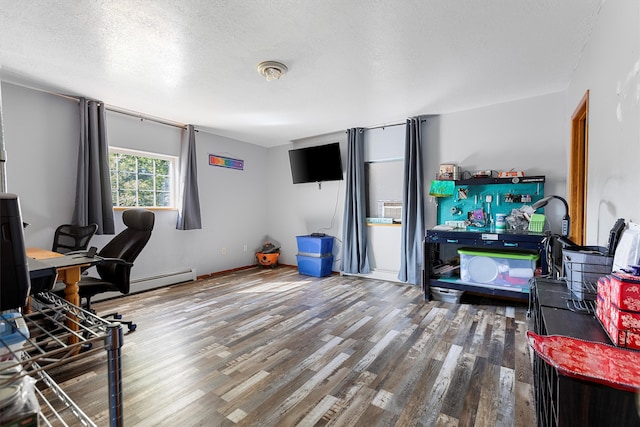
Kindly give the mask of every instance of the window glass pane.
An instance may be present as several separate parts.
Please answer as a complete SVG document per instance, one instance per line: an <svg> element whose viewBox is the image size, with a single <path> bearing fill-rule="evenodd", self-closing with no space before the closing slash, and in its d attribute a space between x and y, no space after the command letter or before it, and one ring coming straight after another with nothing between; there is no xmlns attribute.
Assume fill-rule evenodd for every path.
<svg viewBox="0 0 640 427"><path fill-rule="evenodd" d="M170 175L171 167L171 162L164 160L156 160L156 174L159 175Z"/></svg>
<svg viewBox="0 0 640 427"><path fill-rule="evenodd" d="M135 191L125 190L120 190L118 191L119 199L119 206L136 206L136 193Z"/></svg>
<svg viewBox="0 0 640 427"><path fill-rule="evenodd" d="M138 172L141 174L153 174L154 172L154 159L139 157L138 160Z"/></svg>
<svg viewBox="0 0 640 427"><path fill-rule="evenodd" d="M138 200L139 206L154 206L154 192L152 191L140 191L138 194Z"/></svg>
<svg viewBox="0 0 640 427"><path fill-rule="evenodd" d="M111 188L112 192L116 190L117 188L118 179L117 178L117 172L113 169L111 169L110 172L110 178Z"/></svg>
<svg viewBox="0 0 640 427"><path fill-rule="evenodd" d="M134 173L127 173L121 172L118 174L119 180L119 189L135 190L137 183L136 177L138 176Z"/></svg>
<svg viewBox="0 0 640 427"><path fill-rule="evenodd" d="M173 191L174 187L173 178L176 159L158 155L158 157L145 153L137 153L132 151L114 148L110 150L109 156L110 172L113 201L114 206L127 207L139 206L144 207L153 207L157 206L174 208L174 200Z"/></svg>
<svg viewBox="0 0 640 427"><path fill-rule="evenodd" d="M365 168L367 187L368 207L366 216L373 217L384 217L381 207L383 202L402 202L402 197L404 173L404 165L403 161L392 161L388 162L367 163Z"/></svg>
<svg viewBox="0 0 640 427"><path fill-rule="evenodd" d="M119 171L124 172L130 172L135 173L137 170L137 164L135 156L127 155L119 155L118 167Z"/></svg>
<svg viewBox="0 0 640 427"><path fill-rule="evenodd" d="M153 175L144 174L140 174L138 178L138 189L141 191L145 190L148 191L153 191L154 187L154 180Z"/></svg>
<svg viewBox="0 0 640 427"><path fill-rule="evenodd" d="M156 189L159 191L170 191L171 187L171 182L170 177L166 176L157 176L156 179Z"/></svg>
<svg viewBox="0 0 640 427"><path fill-rule="evenodd" d="M166 192L159 192L156 194L157 198L156 203L157 201L157 206L166 207L170 207L171 205L171 197L170 193Z"/></svg>

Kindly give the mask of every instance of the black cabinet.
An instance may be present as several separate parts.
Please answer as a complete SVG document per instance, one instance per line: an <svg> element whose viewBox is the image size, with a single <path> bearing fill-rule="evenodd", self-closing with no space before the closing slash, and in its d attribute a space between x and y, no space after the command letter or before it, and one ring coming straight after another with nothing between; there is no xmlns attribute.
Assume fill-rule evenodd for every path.
<svg viewBox="0 0 640 427"><path fill-rule="evenodd" d="M584 427L607 426L640 426L640 420L635 402L635 393L617 389L597 383L564 376L535 354L533 369L538 426L580 426ZM564 281L536 278L531 294L532 298L532 319L535 333L542 335L561 335L596 342L612 344L593 314L576 312L569 309L571 294Z"/></svg>
<svg viewBox="0 0 640 427"><path fill-rule="evenodd" d="M544 233L503 231L499 232L489 232L433 229L426 231L423 250L424 257L423 264L423 288L425 299L429 299L430 286L434 286L518 299L523 300L528 300L528 293L518 289L508 289L496 286L465 283L446 277L439 276L434 271L434 266L439 264L441 260L453 254L458 248L465 247L488 249L499 252L518 250L527 250L537 252L540 256L540 265L543 272L547 270L545 246L547 235Z"/></svg>

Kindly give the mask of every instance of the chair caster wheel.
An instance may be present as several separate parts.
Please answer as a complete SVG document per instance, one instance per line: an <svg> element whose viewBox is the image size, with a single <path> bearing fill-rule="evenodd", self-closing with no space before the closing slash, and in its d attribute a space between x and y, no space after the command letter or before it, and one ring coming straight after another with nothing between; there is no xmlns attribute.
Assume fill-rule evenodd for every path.
<svg viewBox="0 0 640 427"><path fill-rule="evenodd" d="M114 319L119 320L123 319L122 318L122 315L118 314L114 314Z"/></svg>
<svg viewBox="0 0 640 427"><path fill-rule="evenodd" d="M132 324L128 326L129 332L133 332L137 329L137 325L136 324Z"/></svg>

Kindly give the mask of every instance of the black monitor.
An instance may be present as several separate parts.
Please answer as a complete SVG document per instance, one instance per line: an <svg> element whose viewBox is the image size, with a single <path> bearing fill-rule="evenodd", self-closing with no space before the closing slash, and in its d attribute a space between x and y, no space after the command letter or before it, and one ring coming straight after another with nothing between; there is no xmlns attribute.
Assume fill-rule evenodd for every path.
<svg viewBox="0 0 640 427"><path fill-rule="evenodd" d="M19 201L15 194L7 193L0 193L0 256L1 260L0 269L0 310L19 310L26 305L27 299L30 292L30 279L27 261L22 219Z"/></svg>
<svg viewBox="0 0 640 427"><path fill-rule="evenodd" d="M291 169L293 184L303 183L331 181L343 179L341 156L339 142L336 143L290 150L289 154Z"/></svg>

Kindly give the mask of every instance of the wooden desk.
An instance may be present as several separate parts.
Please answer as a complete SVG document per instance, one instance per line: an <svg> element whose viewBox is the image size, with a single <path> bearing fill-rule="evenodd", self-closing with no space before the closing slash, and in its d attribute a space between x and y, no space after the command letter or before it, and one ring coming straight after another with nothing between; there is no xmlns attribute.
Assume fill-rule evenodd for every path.
<svg viewBox="0 0 640 427"><path fill-rule="evenodd" d="M81 278L82 268L92 266L96 261L96 259L86 257L82 255L66 256L62 254L48 250L37 248L27 248L26 253L27 257L39 260L56 269L58 275L57 280L65 283L65 299L76 307L80 307L79 287L78 284ZM69 312L66 323L67 327L74 332L78 332L78 326L77 317ZM73 335L69 337L69 344L77 342L78 337Z"/></svg>
<svg viewBox="0 0 640 427"><path fill-rule="evenodd" d="M58 276L58 281L61 281L65 283L65 299L75 306L80 306L80 298L78 292L79 288L78 283L80 280L83 267L90 266L92 263L81 263L83 264L61 266L55 265ZM40 260L64 257L64 255L53 251L37 248L27 248L26 251L27 257Z"/></svg>

